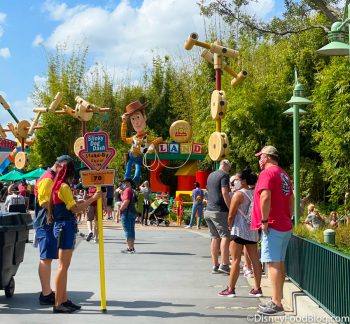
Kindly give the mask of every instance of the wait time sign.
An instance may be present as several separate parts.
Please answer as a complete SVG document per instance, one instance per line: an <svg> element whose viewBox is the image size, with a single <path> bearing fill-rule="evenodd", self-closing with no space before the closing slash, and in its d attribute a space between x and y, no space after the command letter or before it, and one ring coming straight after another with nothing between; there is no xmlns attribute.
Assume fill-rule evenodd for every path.
<svg viewBox="0 0 350 324"><path fill-rule="evenodd" d="M79 156L82 161L86 164L90 171L81 171L81 176L83 185L86 186L114 185L115 179L115 170L106 168L116 153L114 148L110 147L109 148L108 135L106 132L92 132L84 134L84 148L79 152Z"/></svg>

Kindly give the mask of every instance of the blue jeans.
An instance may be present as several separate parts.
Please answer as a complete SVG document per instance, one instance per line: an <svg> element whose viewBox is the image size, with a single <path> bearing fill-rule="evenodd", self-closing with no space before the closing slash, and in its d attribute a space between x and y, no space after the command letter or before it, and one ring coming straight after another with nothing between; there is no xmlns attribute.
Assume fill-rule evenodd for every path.
<svg viewBox="0 0 350 324"><path fill-rule="evenodd" d="M122 212L121 216L121 220L125 235L126 239L129 240L134 240L135 238L135 224L136 216L138 215L129 212L126 210Z"/></svg>
<svg viewBox="0 0 350 324"><path fill-rule="evenodd" d="M203 215L203 203L199 203L195 202L193 204L191 217L189 225L190 226L192 227L195 219L196 212L198 212L198 226L200 227L202 215Z"/></svg>
<svg viewBox="0 0 350 324"><path fill-rule="evenodd" d="M135 173L133 179L132 179L135 184L136 184L140 181L141 169L142 157L140 156L134 157L132 156L132 152L129 152L128 157L128 161L126 165L126 169L125 171L124 178L131 178L132 168L133 165L135 165Z"/></svg>

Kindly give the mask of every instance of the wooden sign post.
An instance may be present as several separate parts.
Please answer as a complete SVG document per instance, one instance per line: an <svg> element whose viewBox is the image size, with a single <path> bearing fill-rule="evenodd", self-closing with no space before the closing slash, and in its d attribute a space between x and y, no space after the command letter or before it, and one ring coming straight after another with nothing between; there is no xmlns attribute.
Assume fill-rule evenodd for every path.
<svg viewBox="0 0 350 324"><path fill-rule="evenodd" d="M101 186L113 186L115 182L115 169L105 169L116 153L114 148L110 148L109 146L107 133L103 132L91 132L84 135L84 148L79 151L79 157L87 166L90 170L80 172L83 185L89 187L96 187L98 192L101 190ZM105 280L104 257L104 245L103 234L102 211L102 197L97 200L98 222L99 245L100 267L100 276L101 298L101 312L107 312L106 303Z"/></svg>

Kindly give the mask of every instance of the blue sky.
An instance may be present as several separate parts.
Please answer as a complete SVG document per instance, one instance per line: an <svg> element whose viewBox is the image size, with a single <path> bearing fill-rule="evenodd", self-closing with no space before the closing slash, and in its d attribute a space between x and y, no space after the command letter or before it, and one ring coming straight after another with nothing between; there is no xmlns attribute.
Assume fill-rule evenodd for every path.
<svg viewBox="0 0 350 324"><path fill-rule="evenodd" d="M45 79L47 72L47 52L52 52L57 44L68 43L68 48L72 48L78 43L89 46L89 64L99 62L112 73L118 75L128 74L132 78L137 78L145 65L150 63L155 52L161 54L168 53L177 56L185 56L189 54L182 47L184 41L190 32L196 31L203 40L204 32L203 18L199 14L199 10L196 4L197 0L91 0L87 1L71 0L62 1L50 0L2 0L0 4L0 93L7 101L19 119L29 119L34 117L32 110L34 106L30 98L35 82L41 83ZM279 0L260 0L249 10L256 13L264 19L280 12L283 1ZM13 121L10 115L0 107L0 122L3 127Z"/></svg>

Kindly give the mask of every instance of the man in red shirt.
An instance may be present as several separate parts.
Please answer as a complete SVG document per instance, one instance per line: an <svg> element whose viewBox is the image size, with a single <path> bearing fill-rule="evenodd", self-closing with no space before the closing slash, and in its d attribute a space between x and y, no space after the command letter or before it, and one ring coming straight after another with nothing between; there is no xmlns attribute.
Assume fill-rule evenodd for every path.
<svg viewBox="0 0 350 324"><path fill-rule="evenodd" d="M272 288L272 299L266 304L259 304L258 313L265 315L284 315L284 309L281 303L283 288L285 277L285 268L284 264L287 246L291 236L292 224L291 220L293 209L294 196L291 181L288 175L282 168L278 166L278 152L276 148L272 146L265 146L260 152L255 155L259 157L259 164L262 171L259 176L255 189L254 198L254 207L251 222L251 230L262 229L261 262L268 263L270 277Z"/></svg>

